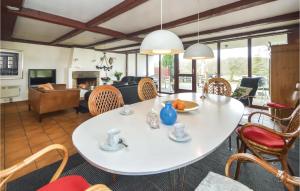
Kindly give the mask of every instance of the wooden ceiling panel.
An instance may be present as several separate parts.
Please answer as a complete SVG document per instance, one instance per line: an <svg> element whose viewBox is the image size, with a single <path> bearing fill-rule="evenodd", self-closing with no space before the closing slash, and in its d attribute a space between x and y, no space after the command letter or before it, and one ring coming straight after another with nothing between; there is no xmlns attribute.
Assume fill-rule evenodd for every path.
<svg viewBox="0 0 300 191"><path fill-rule="evenodd" d="M100 25L101 26L121 31L125 33L129 33L144 29L149 27L154 26L160 23L160 0L152 0L143 4L138 7L133 9L110 20ZM188 16L195 14L200 10L201 12L233 2L235 2L238 0L200 0L201 6L199 6L199 0L190 0L186 1L180 0L163 0L163 21L164 23L179 19Z"/></svg>
<svg viewBox="0 0 300 191"><path fill-rule="evenodd" d="M242 10L234 12L228 14L207 19L199 22L199 27L201 31L218 28L247 22L272 17L289 13L299 11L298 6L298 0L280 0L273 2ZM189 24L169 29L169 30L174 32L179 35L182 35L197 32L197 22ZM273 11L264 11L266 10L275 10ZM257 14L252 14L255 12Z"/></svg>
<svg viewBox="0 0 300 191"><path fill-rule="evenodd" d="M69 45L84 45L96 42L97 41L104 40L112 37L109 36L100 34L87 31L86 31L71 38L61 42L60 44Z"/></svg>
<svg viewBox="0 0 300 191"><path fill-rule="evenodd" d="M45 12L61 16L76 20L83 22L87 22L102 13L118 4L122 2L124 0L100 0L102 1L96 0L25 0L24 5L25 8L29 8L34 9Z"/></svg>
<svg viewBox="0 0 300 191"><path fill-rule="evenodd" d="M72 28L54 24L49 23L41 21L30 19L28 18L18 17L16 23L13 34L13 38L21 39L38 41L45 42L50 42L56 38L56 37L64 34L72 30Z"/></svg>

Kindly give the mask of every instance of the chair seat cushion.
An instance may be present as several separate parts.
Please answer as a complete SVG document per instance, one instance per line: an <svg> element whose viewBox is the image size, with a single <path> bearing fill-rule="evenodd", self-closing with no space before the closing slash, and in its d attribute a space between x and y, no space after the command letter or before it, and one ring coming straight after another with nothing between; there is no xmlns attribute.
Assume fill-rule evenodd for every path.
<svg viewBox="0 0 300 191"><path fill-rule="evenodd" d="M287 105L281 104L272 102L270 102L266 104L268 105L266 106L273 108L280 109L284 109L291 108Z"/></svg>
<svg viewBox="0 0 300 191"><path fill-rule="evenodd" d="M80 176L74 175L70 176L68 176L60 178L55 181L48 184L37 190L40 191L83 191L89 188L89 184L85 179Z"/></svg>
<svg viewBox="0 0 300 191"><path fill-rule="evenodd" d="M203 179L199 185L195 190L196 191L254 191L246 186L230 178L211 172L209 172L207 176Z"/></svg>
<svg viewBox="0 0 300 191"><path fill-rule="evenodd" d="M285 142L283 138L273 133L258 127L254 125L251 125L244 129L242 133L243 133L244 137L252 141L264 146L272 148L281 148L284 146ZM237 127L237 131L240 135L241 131L241 128L243 127L239 127L238 129Z"/></svg>

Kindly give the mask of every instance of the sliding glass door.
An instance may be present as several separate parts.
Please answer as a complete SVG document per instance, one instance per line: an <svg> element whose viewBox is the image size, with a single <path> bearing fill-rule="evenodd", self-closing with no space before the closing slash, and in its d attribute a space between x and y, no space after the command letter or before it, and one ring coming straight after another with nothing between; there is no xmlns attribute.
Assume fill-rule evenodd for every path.
<svg viewBox="0 0 300 191"><path fill-rule="evenodd" d="M175 60L175 68L176 80L175 85L176 92L196 92L196 62L191 60L188 60L183 58L183 54L178 54L180 55L176 55Z"/></svg>

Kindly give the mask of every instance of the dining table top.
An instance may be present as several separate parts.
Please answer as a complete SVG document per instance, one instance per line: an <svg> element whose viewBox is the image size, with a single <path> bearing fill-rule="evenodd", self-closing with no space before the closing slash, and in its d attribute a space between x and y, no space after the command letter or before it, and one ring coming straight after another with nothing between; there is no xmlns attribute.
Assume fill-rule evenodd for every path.
<svg viewBox="0 0 300 191"><path fill-rule="evenodd" d="M243 104L238 100L228 97L216 95L207 95L206 99L201 99L199 93L180 93L178 94L166 95L149 100L129 105L133 112L131 115L120 115L121 108L115 109L91 118L80 125L75 129L72 135L72 140L75 147L82 157L92 165L107 172L122 175L143 175L156 174L166 172L184 167L200 160L211 153L227 139L237 126L243 114L244 108ZM177 122L185 124L185 131L190 135L191 140L187 142L175 142L168 137L169 133L174 127L161 124L159 129L152 129L146 121L147 113L153 109L159 114L164 101L178 99L197 102L199 106L197 110L177 114ZM100 145L106 141L107 133L111 129L116 129L120 130L120 135L128 146L118 151L112 152L100 150Z"/></svg>

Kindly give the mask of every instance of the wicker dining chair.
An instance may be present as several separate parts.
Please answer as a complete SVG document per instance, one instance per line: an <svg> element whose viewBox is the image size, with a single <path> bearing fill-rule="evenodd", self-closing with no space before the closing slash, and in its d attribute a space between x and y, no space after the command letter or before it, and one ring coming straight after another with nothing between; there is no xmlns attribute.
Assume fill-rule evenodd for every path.
<svg viewBox="0 0 300 191"><path fill-rule="evenodd" d="M110 191L110 189L103 184L99 184L91 186L89 184L83 177L76 175L72 175L66 176L59 178L66 165L68 160L68 153L67 148L62 145L58 144L54 144L48 146L41 150L30 156L24 160L9 168L0 171L0 190L5 189L6 184L9 179L17 172L30 164L35 162L35 161L43 156L48 153L57 150L63 152L63 158L60 165L57 170L52 177L49 183L38 189L38 191L61 190L85 191Z"/></svg>
<svg viewBox="0 0 300 191"><path fill-rule="evenodd" d="M293 191L295 190L295 186L299 187L300 185L300 177L291 176L285 171L280 170L271 165L264 160L261 159L253 155L246 153L237 153L239 154L234 154L231 156L229 158L226 163L225 170L225 172L226 176L230 177L230 169L232 165L232 164L235 160L239 162L252 162L258 165L273 175L280 179L280 180L288 190L289 191Z"/></svg>
<svg viewBox="0 0 300 191"><path fill-rule="evenodd" d="M103 85L95 88L92 92L89 97L88 104L89 110L91 115L95 116L114 109L118 108L123 106L124 104L123 98L121 93L118 89L113 86L107 85Z"/></svg>
<svg viewBox="0 0 300 191"><path fill-rule="evenodd" d="M300 132L300 104L293 112L291 116L287 118L288 124L287 126L280 125L283 132L276 131L260 124L251 123L252 117L256 114L260 114L269 115L269 117L274 117L270 115L262 112L257 112L250 114L248 119L249 123L241 127L236 130L238 137L242 142L238 150L239 153L245 153L248 149L256 156L263 160L271 162L278 161L281 163L282 167L285 172L290 172L293 176L293 171L287 161L288 152L296 140L299 136ZM236 178L238 178L240 169L240 164L238 161L236 172ZM273 159L268 159L264 157L266 155L273 156Z"/></svg>
<svg viewBox="0 0 300 191"><path fill-rule="evenodd" d="M153 80L150 78L143 78L139 81L138 86L138 95L141 101L143 101L155 98L158 94L157 93L156 87Z"/></svg>
<svg viewBox="0 0 300 191"><path fill-rule="evenodd" d="M199 185L194 191L220 191L229 190L250 191L254 191L245 185L235 180L231 179L231 169L233 162L237 161L240 162L251 162L256 164L279 179L289 191L294 191L296 186L300 187L300 177L296 177L292 176L285 172L276 168L265 161L260 159L252 154L244 153L237 153L239 154L234 154L229 157L226 163L225 168L225 173L226 177L212 172L209 172L207 176L203 179Z"/></svg>
<svg viewBox="0 0 300 191"><path fill-rule="evenodd" d="M232 92L231 91L231 87L230 83L226 80L222 78L212 78L210 79L209 79L208 83L205 84L205 88L204 88L206 92L204 93L213 94L227 96L231 96Z"/></svg>

